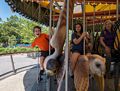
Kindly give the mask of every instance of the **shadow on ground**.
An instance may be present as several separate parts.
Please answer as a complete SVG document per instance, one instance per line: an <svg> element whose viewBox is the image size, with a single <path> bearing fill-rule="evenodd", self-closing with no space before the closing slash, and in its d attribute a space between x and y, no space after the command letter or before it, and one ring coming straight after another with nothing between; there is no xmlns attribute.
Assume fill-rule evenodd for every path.
<svg viewBox="0 0 120 91"><path fill-rule="evenodd" d="M38 72L39 72L38 69L38 67L34 67L30 69L29 69L26 73L23 79L23 83L25 90L26 91L38 91L36 90L37 84Z"/></svg>

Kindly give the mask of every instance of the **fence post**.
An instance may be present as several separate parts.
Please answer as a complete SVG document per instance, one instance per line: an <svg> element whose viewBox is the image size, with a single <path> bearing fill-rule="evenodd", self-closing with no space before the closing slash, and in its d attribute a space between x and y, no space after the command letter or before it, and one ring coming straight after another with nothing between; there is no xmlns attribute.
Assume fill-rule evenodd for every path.
<svg viewBox="0 0 120 91"><path fill-rule="evenodd" d="M9 56L11 57L11 61L14 74L16 73L16 72L13 59L12 54Z"/></svg>

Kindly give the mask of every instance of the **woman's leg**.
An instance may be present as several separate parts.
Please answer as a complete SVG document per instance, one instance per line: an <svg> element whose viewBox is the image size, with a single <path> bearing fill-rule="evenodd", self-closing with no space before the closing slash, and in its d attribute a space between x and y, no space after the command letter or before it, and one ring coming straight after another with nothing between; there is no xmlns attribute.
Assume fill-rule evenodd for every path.
<svg viewBox="0 0 120 91"><path fill-rule="evenodd" d="M106 76L109 77L110 76L110 72L111 60L111 53L109 52L104 51L106 52Z"/></svg>
<svg viewBox="0 0 120 91"><path fill-rule="evenodd" d="M81 54L77 52L73 52L70 59L70 65L71 63L70 67L71 65L71 70L74 71L75 66L78 59L80 55Z"/></svg>

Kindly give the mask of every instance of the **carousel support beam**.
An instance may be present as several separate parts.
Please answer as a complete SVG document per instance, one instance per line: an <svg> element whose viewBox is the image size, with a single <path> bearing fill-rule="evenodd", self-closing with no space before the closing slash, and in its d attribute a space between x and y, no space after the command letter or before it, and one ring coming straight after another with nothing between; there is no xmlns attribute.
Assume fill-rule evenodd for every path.
<svg viewBox="0 0 120 91"><path fill-rule="evenodd" d="M111 3L109 6L109 17L110 19L110 15L111 7Z"/></svg>
<svg viewBox="0 0 120 91"><path fill-rule="evenodd" d="M92 44L94 44L94 38L95 26L95 22L96 16L95 18L96 6L99 4L97 3L92 3L94 4L90 3L91 7L92 5L94 9L93 16L93 29L91 35L92 33Z"/></svg>
<svg viewBox="0 0 120 91"><path fill-rule="evenodd" d="M66 18L67 16L66 21L66 42L65 55L65 68L66 72L65 77L65 91L68 91L68 67L69 53L69 2L71 1L67 0L66 0L67 4L66 2L67 6Z"/></svg>
<svg viewBox="0 0 120 91"><path fill-rule="evenodd" d="M117 16L116 20L118 20L118 19L119 15L118 17L119 13L119 0L116 0L116 16Z"/></svg>
<svg viewBox="0 0 120 91"><path fill-rule="evenodd" d="M85 19L86 21L85 16L85 0L83 0L82 7L83 19L83 32L87 32L85 30ZM83 47L84 55L85 53L85 37L84 40Z"/></svg>
<svg viewBox="0 0 120 91"><path fill-rule="evenodd" d="M52 10L53 4L53 0L50 0L50 12L49 19L50 17L49 22L49 35L51 35L51 31L50 33L52 26ZM52 81L50 77L48 80L48 81L47 85L48 83L47 87L47 91L52 91L51 82ZM50 43L49 41L49 56L51 54L51 50ZM50 38L52 36L49 36L49 40Z"/></svg>
<svg viewBox="0 0 120 91"><path fill-rule="evenodd" d="M52 12L53 4L53 0L50 0L50 14L49 27L49 35L51 35L51 32L50 32L52 28ZM50 47L51 48L49 43L49 56L50 54L50 49L51 51ZM50 38L52 36L49 36L49 40Z"/></svg>

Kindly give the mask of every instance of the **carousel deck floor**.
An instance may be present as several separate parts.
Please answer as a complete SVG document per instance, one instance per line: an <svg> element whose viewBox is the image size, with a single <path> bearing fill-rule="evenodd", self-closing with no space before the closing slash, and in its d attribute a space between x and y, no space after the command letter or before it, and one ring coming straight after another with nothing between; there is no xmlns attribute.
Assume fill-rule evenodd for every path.
<svg viewBox="0 0 120 91"><path fill-rule="evenodd" d="M38 83L36 82L33 87L31 91L57 91L57 83L54 77L52 77L49 79L45 76L47 75L43 75L43 80L42 81ZM115 91L114 88L114 80L112 79L106 79L105 82L105 91ZM95 81L92 77L90 80L90 84L89 89L88 91L99 91L99 90ZM68 86L68 91L76 91L74 85L73 79L69 76L68 79L69 79ZM59 91L65 91L65 79L62 84L61 90ZM119 82L119 87L118 91L120 91L120 84ZM49 88L50 86L50 90Z"/></svg>
<svg viewBox="0 0 120 91"><path fill-rule="evenodd" d="M43 80L39 82L37 82L35 83L31 91L57 91L57 82L55 78L53 77L49 77L51 78L46 77L46 75L44 75L42 76ZM69 79L68 77L69 81L68 86L69 84L68 88L69 86L68 91L76 91L74 87L73 80L69 75ZM61 87L61 91L65 91L65 80L64 80ZM50 83L50 84L49 85L49 83ZM50 88L50 89L49 90L49 88Z"/></svg>

